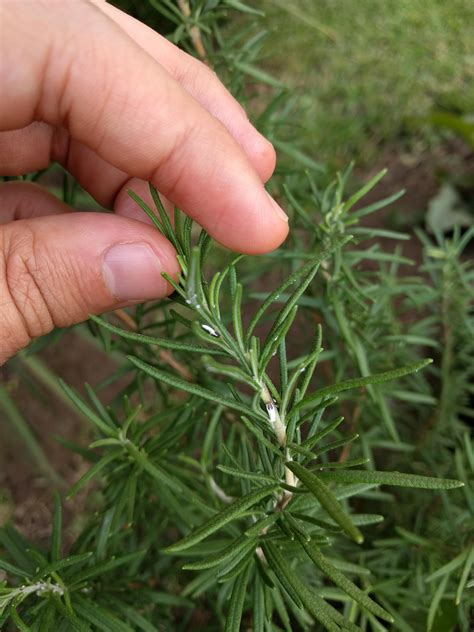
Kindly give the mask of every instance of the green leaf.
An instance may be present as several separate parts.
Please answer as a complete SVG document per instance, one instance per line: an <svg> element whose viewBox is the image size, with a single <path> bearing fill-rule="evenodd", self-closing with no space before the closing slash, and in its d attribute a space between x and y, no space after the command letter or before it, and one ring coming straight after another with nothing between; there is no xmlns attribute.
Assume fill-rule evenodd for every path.
<svg viewBox="0 0 474 632"><path fill-rule="evenodd" d="M256 80L257 82L266 84L276 88L282 88L286 86L283 83L262 70L245 62L235 61L234 64L237 69L242 72L246 74Z"/></svg>
<svg viewBox="0 0 474 632"><path fill-rule="evenodd" d="M195 598L200 595L204 593L216 584L215 573L213 569L208 570L203 572L198 575L182 590L181 595L183 597L188 597Z"/></svg>
<svg viewBox="0 0 474 632"><path fill-rule="evenodd" d="M270 293L265 299L263 303L257 311L251 321L248 328L246 336L246 341L248 342L253 331L267 309L277 300L284 291L303 277L316 272L317 268L324 259L328 257L332 250L327 250L322 252L320 256L312 260L297 270L292 274L277 288ZM287 311L289 312L299 297L297 297L296 301L293 301L293 305Z"/></svg>
<svg viewBox="0 0 474 632"><path fill-rule="evenodd" d="M88 470L70 489L66 497L68 499L72 498L76 494L90 481L95 477L108 465L120 457L123 453L123 449L119 448L110 452L103 457Z"/></svg>
<svg viewBox="0 0 474 632"><path fill-rule="evenodd" d="M466 550L464 550L446 564L439 568L428 576L426 577L425 581L430 582L438 579L444 575L452 573L454 571L464 563L468 554Z"/></svg>
<svg viewBox="0 0 474 632"><path fill-rule="evenodd" d="M200 311L200 313L207 312L205 309L207 303L202 284L203 283L201 271L201 250L198 246L192 247L189 265L189 271L186 280L186 303L195 309Z"/></svg>
<svg viewBox="0 0 474 632"><path fill-rule="evenodd" d="M320 266L322 260L327 257L327 253L325 252L313 262L307 274L302 279L281 309L276 318L267 336L266 340L269 341L276 336L276 333L286 320L291 318L292 313L293 315L293 319L296 312L295 308L298 301L314 278Z"/></svg>
<svg viewBox="0 0 474 632"><path fill-rule="evenodd" d="M352 379L319 389L298 403L295 407L297 409L306 407L315 401L329 395L352 389L393 380L417 372L433 362L433 359L426 359L397 369L367 376Z"/></svg>
<svg viewBox="0 0 474 632"><path fill-rule="evenodd" d="M248 537L253 537L259 535L264 532L264 534L268 532L269 528L274 522L278 520L280 516L278 512L273 512L261 519L256 522L245 531L245 535Z"/></svg>
<svg viewBox="0 0 474 632"><path fill-rule="evenodd" d="M22 571L25 576L31 576L35 571L37 565L32 555L32 551L36 551L32 543L23 536L19 531L8 525L0 529L0 544L13 560L15 564L22 568Z"/></svg>
<svg viewBox="0 0 474 632"><path fill-rule="evenodd" d="M309 557L320 570L362 607L376 616L393 624L394 620L393 617L373 600L366 593L361 590L340 571L333 566L323 555L314 543L306 541L304 537L299 533L295 531L296 536Z"/></svg>
<svg viewBox="0 0 474 632"><path fill-rule="evenodd" d="M12 606L10 609L10 617L12 621L17 627L17 632L33 632L31 627L26 624L21 618L18 613L15 607Z"/></svg>
<svg viewBox="0 0 474 632"><path fill-rule="evenodd" d="M69 557L65 558L61 560L57 560L39 569L39 570L32 580L33 582L63 570L71 566L77 565L81 565L92 557L92 553L88 552L88 553L73 555Z"/></svg>
<svg viewBox="0 0 474 632"><path fill-rule="evenodd" d="M184 252L174 230L168 215L162 203L157 190L150 182L149 187L152 198L160 217L164 235L173 245L179 254L184 255Z"/></svg>
<svg viewBox="0 0 474 632"><path fill-rule="evenodd" d="M359 544L363 542L363 535L353 523L349 515L344 510L332 491L315 475L296 462L289 462L285 465L293 472L309 491L313 494L320 504L325 510L350 538Z"/></svg>
<svg viewBox="0 0 474 632"><path fill-rule="evenodd" d="M297 148L294 143L282 141L283 140L276 139L274 141L274 145L278 152L287 156L307 169L309 169L315 172L324 173L326 168L322 164L317 162Z"/></svg>
<svg viewBox="0 0 474 632"><path fill-rule="evenodd" d="M291 311L288 313L284 320L281 321L278 327L271 331L263 345L259 361L259 371L260 375L264 371L277 349L284 341L289 329L293 323L298 309L296 304Z"/></svg>
<svg viewBox="0 0 474 632"><path fill-rule="evenodd" d="M287 418L287 433L288 441L292 441L296 425L299 415L287 415L287 409L294 394L296 402L302 399L310 382L317 364L322 348L321 349L322 328L318 326L312 347L308 355L298 362L292 373L290 380L285 387L280 386L282 392L281 407L281 416Z"/></svg>
<svg viewBox="0 0 474 632"><path fill-rule="evenodd" d="M99 415L108 423L112 426L114 426L113 420L106 408L100 400L92 387L88 383L84 383L84 387L88 396L90 400L94 405Z"/></svg>
<svg viewBox="0 0 474 632"><path fill-rule="evenodd" d="M254 556L256 547L254 543L250 543L247 548L240 551L239 554L230 559L224 568L218 570L216 574L216 578L219 583L224 583L234 579L239 575Z"/></svg>
<svg viewBox="0 0 474 632"><path fill-rule="evenodd" d="M52 601L46 604L42 611L40 618L37 617L37 625L36 632L47 632L50 630L57 629L57 615L58 613Z"/></svg>
<svg viewBox="0 0 474 632"><path fill-rule="evenodd" d="M254 390L256 389L256 381L240 368L234 365L221 363L216 361L210 357L204 356L203 361L207 369L211 372L218 373L227 377L231 378L232 381L237 381L245 383Z"/></svg>
<svg viewBox="0 0 474 632"><path fill-rule="evenodd" d="M225 632L239 632L245 600L247 586L252 568L250 561L249 561L234 583L233 589L231 594L229 610L227 614L226 623L224 628Z"/></svg>
<svg viewBox="0 0 474 632"><path fill-rule="evenodd" d="M257 16L264 17L265 14L261 11L259 11L254 8L249 6L238 0L224 0L224 4L235 10Z"/></svg>
<svg viewBox="0 0 474 632"><path fill-rule="evenodd" d="M428 611L427 622L427 628L428 632L432 630L433 625L440 602L445 592L447 585L448 580L450 576L448 574L443 577L436 590L431 601L430 606Z"/></svg>
<svg viewBox="0 0 474 632"><path fill-rule="evenodd" d="M303 605L298 588L298 584L295 585L289 565L285 560L278 548L269 542L262 543L262 546L266 559L276 576L278 580L291 598L300 609Z"/></svg>
<svg viewBox="0 0 474 632"><path fill-rule="evenodd" d="M10 575L16 577L25 578L29 578L33 575L30 572L12 564L0 558L0 570L4 571Z"/></svg>
<svg viewBox="0 0 474 632"><path fill-rule="evenodd" d="M367 470L355 470L351 469L346 471L342 470L334 471L323 471L318 474L319 478L328 481L351 484L358 483L376 484L416 488L420 489L447 490L464 486L463 482L451 479L447 479L407 474L394 471L390 472Z"/></svg>
<svg viewBox="0 0 474 632"><path fill-rule="evenodd" d="M278 485L267 486L238 499L193 532L179 541L166 548L164 552L173 553L182 551L198 543L230 522L237 519L248 509L273 493L278 489Z"/></svg>
<svg viewBox="0 0 474 632"><path fill-rule="evenodd" d="M166 236L165 231L163 226L156 215L150 207L132 190L128 188L127 193L138 205L146 214L151 220L154 225L159 231L161 233Z"/></svg>
<svg viewBox="0 0 474 632"><path fill-rule="evenodd" d="M80 411L84 414L91 423L97 427L97 429L107 436L116 436L118 429L100 418L87 406L80 396L76 393L74 389L67 385L64 381L60 379L59 382L62 388Z"/></svg>
<svg viewBox="0 0 474 632"><path fill-rule="evenodd" d="M119 336L125 339L140 343L146 345L153 345L161 348L179 351L212 355L222 355L222 351L187 343L154 337L130 331L124 330L109 323L103 319L93 315L89 315L89 319L95 322L102 327Z"/></svg>
<svg viewBox="0 0 474 632"><path fill-rule="evenodd" d="M130 564L145 555L145 551L138 550L116 558L112 557L106 561L87 568L73 575L72 576L69 581L71 589L76 587L85 581L100 576L102 576L119 567L128 564Z"/></svg>
<svg viewBox="0 0 474 632"><path fill-rule="evenodd" d="M301 520L305 521L322 529L326 531L336 532L340 532L340 527L330 522L324 521L312 516L297 512L292 512L292 516Z"/></svg>
<svg viewBox="0 0 474 632"><path fill-rule="evenodd" d="M234 331L235 336L237 340L239 346L242 351L245 352L243 329L242 328L242 313L241 315L242 308L241 304L242 300L242 285L239 283L237 283L232 298L232 312ZM235 271L235 266L233 268Z"/></svg>
<svg viewBox="0 0 474 632"><path fill-rule="evenodd" d="M240 552L242 550L246 549L250 540L248 537L242 536L240 538L232 542L226 547L215 554L210 556L203 560L192 563L186 564L182 567L185 570L202 570L215 567L219 565ZM255 537L252 541L255 546L258 541Z"/></svg>
<svg viewBox="0 0 474 632"><path fill-rule="evenodd" d="M258 573L255 573L253 593L253 613L252 628L253 632L265 632L265 607L264 588Z"/></svg>
<svg viewBox="0 0 474 632"><path fill-rule="evenodd" d="M259 447L264 446L279 458L283 457L282 456L282 451L276 446L271 443L254 423L244 416L241 417L242 422L249 431L256 437Z"/></svg>
<svg viewBox="0 0 474 632"><path fill-rule="evenodd" d="M70 605L68 606L64 605L61 600L55 598L54 603L55 608L59 611L67 622L68 627L64 626L64 627L59 628L59 632L91 632L91 627L86 623L84 619L79 619L76 614L70 610ZM49 632L48 628L43 632Z"/></svg>
<svg viewBox="0 0 474 632"><path fill-rule="evenodd" d="M75 594L75 599L74 608L78 615L86 621L95 626L100 630L104 632L134 632L132 628L114 615L112 613L91 600Z"/></svg>
<svg viewBox="0 0 474 632"><path fill-rule="evenodd" d="M333 564L336 568L347 573L359 575L366 577L370 577L372 571L358 564L356 564L343 560L335 558L330 558L326 556L329 562Z"/></svg>
<svg viewBox="0 0 474 632"><path fill-rule="evenodd" d="M241 478L258 482L264 482L272 484L278 482L273 478L258 472L249 472L241 470L227 466L222 465L218 465L217 469L224 473L234 477Z"/></svg>
<svg viewBox="0 0 474 632"><path fill-rule="evenodd" d="M136 462L150 475L160 484L163 484L178 493L183 491L182 485L181 485L160 467L154 464L148 459L146 454L131 442L127 442L125 446Z"/></svg>
<svg viewBox="0 0 474 632"><path fill-rule="evenodd" d="M464 117L458 114L441 110L436 110L426 118L433 126L448 129L453 131L461 137L470 145L471 149L474 149L474 124L471 119L470 121L468 116Z"/></svg>
<svg viewBox="0 0 474 632"><path fill-rule="evenodd" d="M387 206L398 200L400 198L405 194L405 190L403 189L381 200L379 200L355 211L351 214L351 218L355 218L359 219L363 217ZM374 230L372 226L368 229L366 229L373 237L374 233L378 234L382 231ZM408 238L408 235L397 233L395 239L404 239ZM358 232L363 230L363 228L359 228L352 231L356 234ZM389 233L390 231L384 231Z"/></svg>
<svg viewBox="0 0 474 632"><path fill-rule="evenodd" d="M380 524L385 519L383 515L375 514L351 514L351 518L354 524L358 526L363 526L376 524Z"/></svg>
<svg viewBox="0 0 474 632"><path fill-rule="evenodd" d="M322 350L322 328L320 324L317 324L316 330L311 351L307 359L301 363L298 368L299 372L304 368L304 376L298 388L300 392L299 399L302 399L306 393L318 362Z"/></svg>
<svg viewBox="0 0 474 632"><path fill-rule="evenodd" d="M327 462L320 464L321 470L332 469L344 469L367 464L370 463L370 459L363 457L355 459L349 459L345 461L337 462L335 461Z"/></svg>
<svg viewBox="0 0 474 632"><path fill-rule="evenodd" d="M344 417L341 416L336 419L327 426L313 435L304 440L300 445L305 448L310 450L313 446L320 442L323 438L332 432L344 421Z"/></svg>
<svg viewBox="0 0 474 632"><path fill-rule="evenodd" d="M461 576L456 593L455 603L458 605L461 603L461 597L469 577L472 568L474 563L474 545L472 545L466 559Z"/></svg>
<svg viewBox="0 0 474 632"><path fill-rule="evenodd" d="M359 438L359 433L352 433L352 434L330 443L322 446L313 452L313 458L319 457L327 452L347 445Z"/></svg>
<svg viewBox="0 0 474 632"><path fill-rule="evenodd" d="M284 628L285 632L295 632L283 597L282 592L278 586L274 586L276 587L272 591L272 600L279 618ZM300 615L299 609L295 608L296 612ZM293 604L290 600L289 605L293 606Z"/></svg>
<svg viewBox="0 0 474 632"><path fill-rule="evenodd" d="M349 622L335 609L327 603L313 590L308 587L290 567L276 546L270 543L264 543L262 547L264 551L266 559L273 570L280 583L297 605L304 605L308 612L330 632L339 632L341 628L356 632L360 632L360 628Z"/></svg>
<svg viewBox="0 0 474 632"><path fill-rule="evenodd" d="M97 560L104 560L106 556L107 544L108 546L112 525L114 518L117 519L117 515L121 516L124 504L128 501L134 502L133 496L134 484L136 485L137 475L134 473L129 476L125 486L123 495L117 504L104 511L101 517L101 522L100 529L96 537L95 555Z"/></svg>
<svg viewBox="0 0 474 632"><path fill-rule="evenodd" d="M150 623L147 619L134 609L126 605L121 601L117 599L111 600L111 605L113 605L116 610L116 613L123 613L124 617L134 625L134 630L141 630L144 632L160 632L158 628Z"/></svg>
<svg viewBox="0 0 474 632"><path fill-rule="evenodd" d="M361 199L386 175L387 169L385 168L380 171L346 201L343 206L344 211L346 212L349 210Z"/></svg>
<svg viewBox="0 0 474 632"><path fill-rule="evenodd" d="M132 356L127 356L128 360L135 366L149 375L154 379L169 385L181 391L184 391L196 396L244 413L251 416L255 416L255 411L251 408L243 403L236 400L225 397L215 392L202 387L196 384L188 382L182 379L154 367Z"/></svg>

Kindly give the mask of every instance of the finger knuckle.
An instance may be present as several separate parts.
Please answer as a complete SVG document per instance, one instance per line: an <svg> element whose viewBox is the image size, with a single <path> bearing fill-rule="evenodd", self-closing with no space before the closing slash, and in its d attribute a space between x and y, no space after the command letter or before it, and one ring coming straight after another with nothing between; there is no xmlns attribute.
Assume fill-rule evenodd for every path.
<svg viewBox="0 0 474 632"><path fill-rule="evenodd" d="M2 284L4 288L5 300L1 303L9 315L9 321L15 323L14 328L20 338L29 342L34 338L51 330L54 326L54 322L47 298L42 291L42 287L38 280L39 276L34 231L29 227L28 223L20 220L8 226L2 235Z"/></svg>
<svg viewBox="0 0 474 632"><path fill-rule="evenodd" d="M154 166L148 180L152 182L158 182L163 191L171 200L175 201L177 195L183 187L183 182L187 179L189 163L188 162L189 146L192 144L195 131L195 124L182 123L179 127L171 136L171 140L167 148L163 151L158 164Z"/></svg>

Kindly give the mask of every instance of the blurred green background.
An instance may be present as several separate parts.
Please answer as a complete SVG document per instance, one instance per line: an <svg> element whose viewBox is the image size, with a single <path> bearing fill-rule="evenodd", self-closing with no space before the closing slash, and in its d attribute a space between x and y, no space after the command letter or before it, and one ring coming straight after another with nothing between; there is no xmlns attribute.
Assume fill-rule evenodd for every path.
<svg viewBox="0 0 474 632"><path fill-rule="evenodd" d="M264 48L268 62L274 73L300 93L297 115L298 122L306 131L306 148L320 161L341 164L354 159L358 162L366 162L374 159L387 143L397 143L401 149L421 153L440 139L427 120L433 110L444 109L460 114L474 114L474 2L470 0L355 0L262 0L253 4L266 12L269 35Z"/></svg>

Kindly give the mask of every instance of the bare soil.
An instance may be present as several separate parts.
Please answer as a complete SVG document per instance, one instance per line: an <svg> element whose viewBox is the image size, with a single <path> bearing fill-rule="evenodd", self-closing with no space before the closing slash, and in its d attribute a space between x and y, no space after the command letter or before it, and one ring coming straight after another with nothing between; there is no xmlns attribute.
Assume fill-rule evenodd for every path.
<svg viewBox="0 0 474 632"><path fill-rule="evenodd" d="M20 378L17 372L12 370L8 363L0 372L0 376L17 406L29 424L54 469L63 480L60 490L65 490L83 473L85 466L82 458L59 443L57 437L86 446L89 428L82 418L38 383L33 391L27 381ZM44 474L40 472L11 426L9 420L0 416L0 423L3 429L3 436L0 446L0 491L7 490L7 495L2 505L0 499L0 522L10 516L22 533L38 542L42 542L48 537L51 523L52 493L55 486ZM40 357L54 373L75 388L81 391L84 383L97 384L113 371L115 364L102 352L71 329L56 343L52 344L40 352ZM70 516L77 513L84 501L84 496L79 495L76 500L65 504L64 512L66 524L70 524Z"/></svg>

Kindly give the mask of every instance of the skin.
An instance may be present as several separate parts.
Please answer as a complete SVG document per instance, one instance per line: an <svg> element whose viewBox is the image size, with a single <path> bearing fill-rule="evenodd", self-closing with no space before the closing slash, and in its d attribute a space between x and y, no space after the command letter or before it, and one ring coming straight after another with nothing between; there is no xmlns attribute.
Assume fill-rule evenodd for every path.
<svg viewBox="0 0 474 632"><path fill-rule="evenodd" d="M85 320L89 313L99 313L170 293L160 273L178 274L174 248L148 223L126 193L130 187L141 197L148 197L148 180L170 201L196 220L221 244L236 251L254 254L268 252L281 244L288 232L287 217L263 188L275 168L275 153L271 144L252 127L245 113L208 67L181 51L146 26L102 1L2 0L0 8L0 175L19 175L46 167L54 160L60 162L98 202L115 213L77 213L36 185L22 182L0 183L0 364L54 326L66 326Z"/></svg>

